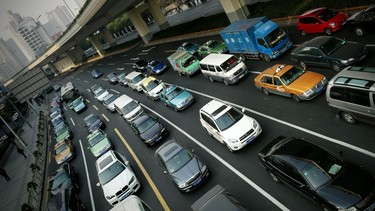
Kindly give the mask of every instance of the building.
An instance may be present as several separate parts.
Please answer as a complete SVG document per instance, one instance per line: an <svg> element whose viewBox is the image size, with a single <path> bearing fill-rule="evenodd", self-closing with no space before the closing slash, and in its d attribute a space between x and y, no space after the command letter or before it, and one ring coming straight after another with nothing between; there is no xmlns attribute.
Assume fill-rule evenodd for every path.
<svg viewBox="0 0 375 211"><path fill-rule="evenodd" d="M27 66L30 62L22 52L21 49L20 49L12 38L6 40L7 45L11 51L12 51L15 56L21 63L23 67Z"/></svg>
<svg viewBox="0 0 375 211"><path fill-rule="evenodd" d="M4 84L7 81L13 76L19 72L24 66L7 44L1 37L0 40L0 83Z"/></svg>
<svg viewBox="0 0 375 211"><path fill-rule="evenodd" d="M57 6L54 10L45 13L48 20L48 21L44 26L45 29L52 41L55 41L58 37L62 35L63 33L68 27L73 20L73 16L72 15L65 6Z"/></svg>

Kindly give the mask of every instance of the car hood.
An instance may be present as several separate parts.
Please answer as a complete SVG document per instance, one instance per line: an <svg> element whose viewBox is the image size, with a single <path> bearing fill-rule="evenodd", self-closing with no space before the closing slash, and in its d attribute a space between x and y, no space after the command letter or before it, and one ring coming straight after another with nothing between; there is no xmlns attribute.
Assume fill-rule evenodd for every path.
<svg viewBox="0 0 375 211"><path fill-rule="evenodd" d="M213 52L220 52L222 50L226 49L226 47L225 43L221 43L212 49L210 50Z"/></svg>
<svg viewBox="0 0 375 211"><path fill-rule="evenodd" d="M56 138L56 142L58 143L65 139L69 137L69 132L67 129L66 131L57 137Z"/></svg>
<svg viewBox="0 0 375 211"><path fill-rule="evenodd" d="M115 110L114 101L112 102L111 103L107 105L107 108L112 111L114 111Z"/></svg>
<svg viewBox="0 0 375 211"><path fill-rule="evenodd" d="M108 149L108 146L110 146L110 142L109 142L108 138L105 138L99 142L92 147L90 149L95 156L96 156L102 153L101 151Z"/></svg>
<svg viewBox="0 0 375 211"><path fill-rule="evenodd" d="M106 91L104 92L100 95L98 96L98 100L101 101L103 100L105 96L109 94L109 93L110 92Z"/></svg>
<svg viewBox="0 0 375 211"><path fill-rule="evenodd" d="M52 194L55 195L60 192L64 189L72 189L73 187L72 180L71 178L67 178L67 179L54 189L52 190L51 191Z"/></svg>
<svg viewBox="0 0 375 211"><path fill-rule="evenodd" d="M244 135L246 133L253 128L253 126L254 120L249 117L245 115L240 119L240 120L230 127L225 130L221 132L221 135L227 139L238 139Z"/></svg>
<svg viewBox="0 0 375 211"><path fill-rule="evenodd" d="M172 173L171 176L173 180L177 185L186 183L188 181L197 174L199 174L202 167L204 165L203 162L196 158L198 157L194 156L188 163L176 172Z"/></svg>
<svg viewBox="0 0 375 211"><path fill-rule="evenodd" d="M63 161L65 157L68 157L72 156L72 152L70 148L71 147L67 147L67 148L55 156L55 159L58 164L62 162Z"/></svg>
<svg viewBox="0 0 375 211"><path fill-rule="evenodd" d="M94 129L99 128L99 126L101 122L98 118L96 121L91 124L90 125L88 128L89 131L92 131Z"/></svg>
<svg viewBox="0 0 375 211"><path fill-rule="evenodd" d="M317 193L322 197L326 199L338 207L343 208L348 208L356 204L368 196L373 189L375 184L374 179L370 174L366 172L362 169L354 165L349 163L338 177L332 183L317 190Z"/></svg>
<svg viewBox="0 0 375 211"><path fill-rule="evenodd" d="M152 69L156 71L157 70L158 70L162 69L165 65L161 63L159 63L159 64L152 68Z"/></svg>
<svg viewBox="0 0 375 211"><path fill-rule="evenodd" d="M326 22L332 22L341 24L349 17L344 13L338 12L336 15Z"/></svg>
<svg viewBox="0 0 375 211"><path fill-rule="evenodd" d="M163 90L163 86L160 84L153 89L149 91L149 94L152 95L156 95L162 91Z"/></svg>
<svg viewBox="0 0 375 211"><path fill-rule="evenodd" d="M345 60L352 58L358 59L359 58L363 56L365 52L365 45L360 43L346 41L348 42L340 48L328 56L335 58Z"/></svg>
<svg viewBox="0 0 375 211"><path fill-rule="evenodd" d="M102 185L102 188L105 196L110 196L114 195L128 184L133 174L127 169L123 171L118 175L110 181L104 185Z"/></svg>
<svg viewBox="0 0 375 211"><path fill-rule="evenodd" d="M150 128L146 131L144 133L140 134L141 139L143 140L147 140L152 138L156 135L162 130L163 126L159 123L158 122L156 123Z"/></svg>
<svg viewBox="0 0 375 211"><path fill-rule="evenodd" d="M171 102L173 105L177 105L181 103L185 100L191 96L191 94L190 93L186 91L183 91L180 93L171 100Z"/></svg>
<svg viewBox="0 0 375 211"><path fill-rule="evenodd" d="M290 84L289 84L288 88L304 92L312 88L320 82L324 77L323 75L313 72L307 71L296 80Z"/></svg>

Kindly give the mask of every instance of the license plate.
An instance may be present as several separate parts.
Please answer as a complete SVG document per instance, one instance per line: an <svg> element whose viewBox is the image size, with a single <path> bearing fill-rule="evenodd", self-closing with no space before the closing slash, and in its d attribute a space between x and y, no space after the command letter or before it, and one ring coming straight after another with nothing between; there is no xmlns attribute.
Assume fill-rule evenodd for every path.
<svg viewBox="0 0 375 211"><path fill-rule="evenodd" d="M198 179L194 182L194 186L198 185L201 181L203 179L200 178Z"/></svg>
<svg viewBox="0 0 375 211"><path fill-rule="evenodd" d="M250 139L246 141L246 144L250 143L254 138L255 137L251 137Z"/></svg>
<svg viewBox="0 0 375 211"><path fill-rule="evenodd" d="M321 87L319 87L316 92L320 92L322 90L323 86Z"/></svg>

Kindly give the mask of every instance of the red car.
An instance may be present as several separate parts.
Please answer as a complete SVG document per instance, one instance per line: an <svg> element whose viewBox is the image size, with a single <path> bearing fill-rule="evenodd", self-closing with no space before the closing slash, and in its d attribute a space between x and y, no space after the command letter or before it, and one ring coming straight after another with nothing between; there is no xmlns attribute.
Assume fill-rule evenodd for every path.
<svg viewBox="0 0 375 211"><path fill-rule="evenodd" d="M342 28L348 18L348 14L341 12L337 12L329 8L324 7L318 8L310 10L304 13L298 17L297 24L298 30L303 37L309 33L325 33L329 35L338 30Z"/></svg>

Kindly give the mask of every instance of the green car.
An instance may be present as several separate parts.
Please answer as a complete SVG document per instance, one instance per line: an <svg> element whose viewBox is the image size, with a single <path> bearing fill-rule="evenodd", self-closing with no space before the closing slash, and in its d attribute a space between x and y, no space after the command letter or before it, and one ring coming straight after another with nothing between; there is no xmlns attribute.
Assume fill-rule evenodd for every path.
<svg viewBox="0 0 375 211"><path fill-rule="evenodd" d="M213 40L209 40L201 46L198 50L198 54L203 57L207 56L209 54L215 53L217 54L228 53L228 50L224 42Z"/></svg>
<svg viewBox="0 0 375 211"><path fill-rule="evenodd" d="M99 157L100 156L112 148L111 142L110 141L105 133L101 130L95 130L95 131L88 135L87 138L89 147L87 148L91 150L91 151L95 157Z"/></svg>
<svg viewBox="0 0 375 211"><path fill-rule="evenodd" d="M63 124L65 125L60 126L55 132L55 137L56 137L55 139L57 143L59 143L65 139L70 139L71 137L71 133L67 125Z"/></svg>

